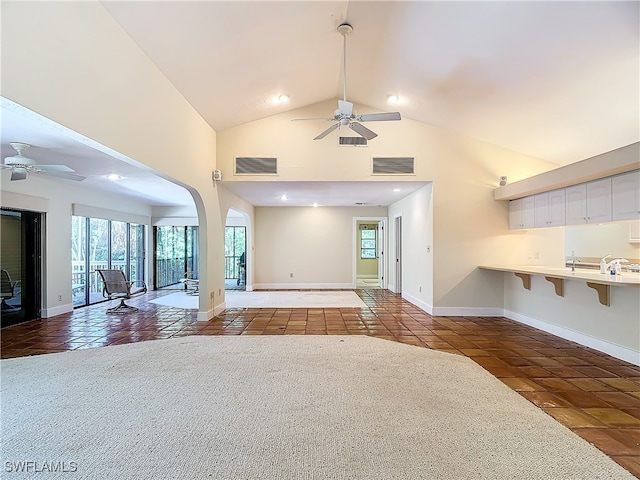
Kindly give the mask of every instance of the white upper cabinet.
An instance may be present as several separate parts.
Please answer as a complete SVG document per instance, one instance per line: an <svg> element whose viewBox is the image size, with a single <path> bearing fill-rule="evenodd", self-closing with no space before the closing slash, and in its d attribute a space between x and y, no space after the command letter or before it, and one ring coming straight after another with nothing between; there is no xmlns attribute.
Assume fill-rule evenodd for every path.
<svg viewBox="0 0 640 480"><path fill-rule="evenodd" d="M633 220L640 219L640 170L616 176L611 179L612 181L613 220Z"/></svg>
<svg viewBox="0 0 640 480"><path fill-rule="evenodd" d="M524 198L510 201L509 208L509 229L521 229L532 228L535 226L534 215L534 197L526 197Z"/></svg>
<svg viewBox="0 0 640 480"><path fill-rule="evenodd" d="M566 188L549 191L511 201L509 211L509 229L517 229L595 223L601 223L624 220L640 220L640 169L631 172L571 186Z"/></svg>
<svg viewBox="0 0 640 480"><path fill-rule="evenodd" d="M597 223L612 221L611 177L603 179L573 186L565 189L566 201L566 220L565 224L569 225L574 224Z"/></svg>
<svg viewBox="0 0 640 480"><path fill-rule="evenodd" d="M565 225L565 190L561 189L534 195L535 221L535 227L541 227L560 226Z"/></svg>
<svg viewBox="0 0 640 480"><path fill-rule="evenodd" d="M587 223L598 223L612 221L612 205L611 182L611 178L603 179L587 183Z"/></svg>
<svg viewBox="0 0 640 480"><path fill-rule="evenodd" d="M565 189L566 217L566 225L583 224L587 223L586 202L586 184L579 184Z"/></svg>

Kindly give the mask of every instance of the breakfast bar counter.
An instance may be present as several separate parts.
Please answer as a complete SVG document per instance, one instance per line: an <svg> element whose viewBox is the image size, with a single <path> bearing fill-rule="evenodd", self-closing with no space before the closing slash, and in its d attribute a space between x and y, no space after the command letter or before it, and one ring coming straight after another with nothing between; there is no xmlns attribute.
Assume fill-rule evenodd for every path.
<svg viewBox="0 0 640 480"><path fill-rule="evenodd" d="M564 296L564 280L584 281L592 289L596 290L600 303L606 306L610 306L610 286L620 287L625 286L640 286L640 273L630 272L624 272L620 275L602 274L598 270L584 269L573 269L566 267L526 266L515 266L481 265L479 269L507 272L511 272L521 279L524 289L531 290L531 276L544 276L546 280L554 284L556 295L560 296Z"/></svg>

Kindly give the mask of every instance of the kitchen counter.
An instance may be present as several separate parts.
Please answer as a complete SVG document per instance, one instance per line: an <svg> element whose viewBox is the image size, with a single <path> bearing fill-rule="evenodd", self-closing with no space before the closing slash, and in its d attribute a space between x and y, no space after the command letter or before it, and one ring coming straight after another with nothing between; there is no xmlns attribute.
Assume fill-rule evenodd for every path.
<svg viewBox="0 0 640 480"><path fill-rule="evenodd" d="M523 266L513 266L481 265L480 269L526 274L547 276L556 278L582 281L606 285L625 286L640 286L640 273L630 272L624 272L620 275L600 274L598 270L576 268L573 273L570 267Z"/></svg>

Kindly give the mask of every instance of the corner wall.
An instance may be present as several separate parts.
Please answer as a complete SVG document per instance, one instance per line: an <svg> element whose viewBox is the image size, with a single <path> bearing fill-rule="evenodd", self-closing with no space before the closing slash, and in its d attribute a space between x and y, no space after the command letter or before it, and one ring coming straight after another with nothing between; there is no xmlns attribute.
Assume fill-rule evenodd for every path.
<svg viewBox="0 0 640 480"><path fill-rule="evenodd" d="M187 188L194 198L199 217L201 265L199 319L206 320L214 314L210 293L224 288L224 247L215 240L222 238L218 197L211 178L211 171L216 168L216 134L210 127L114 20L99 2L3 2L1 24L2 54L2 96L70 129L97 145L108 147L109 153L129 163L148 169ZM189 158L189 168L184 168L183 162L175 160Z"/></svg>

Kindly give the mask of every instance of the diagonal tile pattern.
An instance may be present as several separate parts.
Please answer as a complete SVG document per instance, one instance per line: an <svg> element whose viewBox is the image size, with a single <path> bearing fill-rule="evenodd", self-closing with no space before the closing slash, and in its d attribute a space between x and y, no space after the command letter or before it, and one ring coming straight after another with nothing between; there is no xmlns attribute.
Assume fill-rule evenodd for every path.
<svg viewBox="0 0 640 480"><path fill-rule="evenodd" d="M191 335L368 335L416 346L444 351L469 357L514 390L605 453L640 479L640 367L504 318L460 317L434 317L387 290L359 290L356 291L368 308L314 309L229 309L208 322L196 322L196 310L184 310L152 304L146 301L169 292L151 292L130 302L140 308L140 312L121 316L105 314L106 304L90 306L56 317L22 323L1 330L1 357L8 358Z"/></svg>

